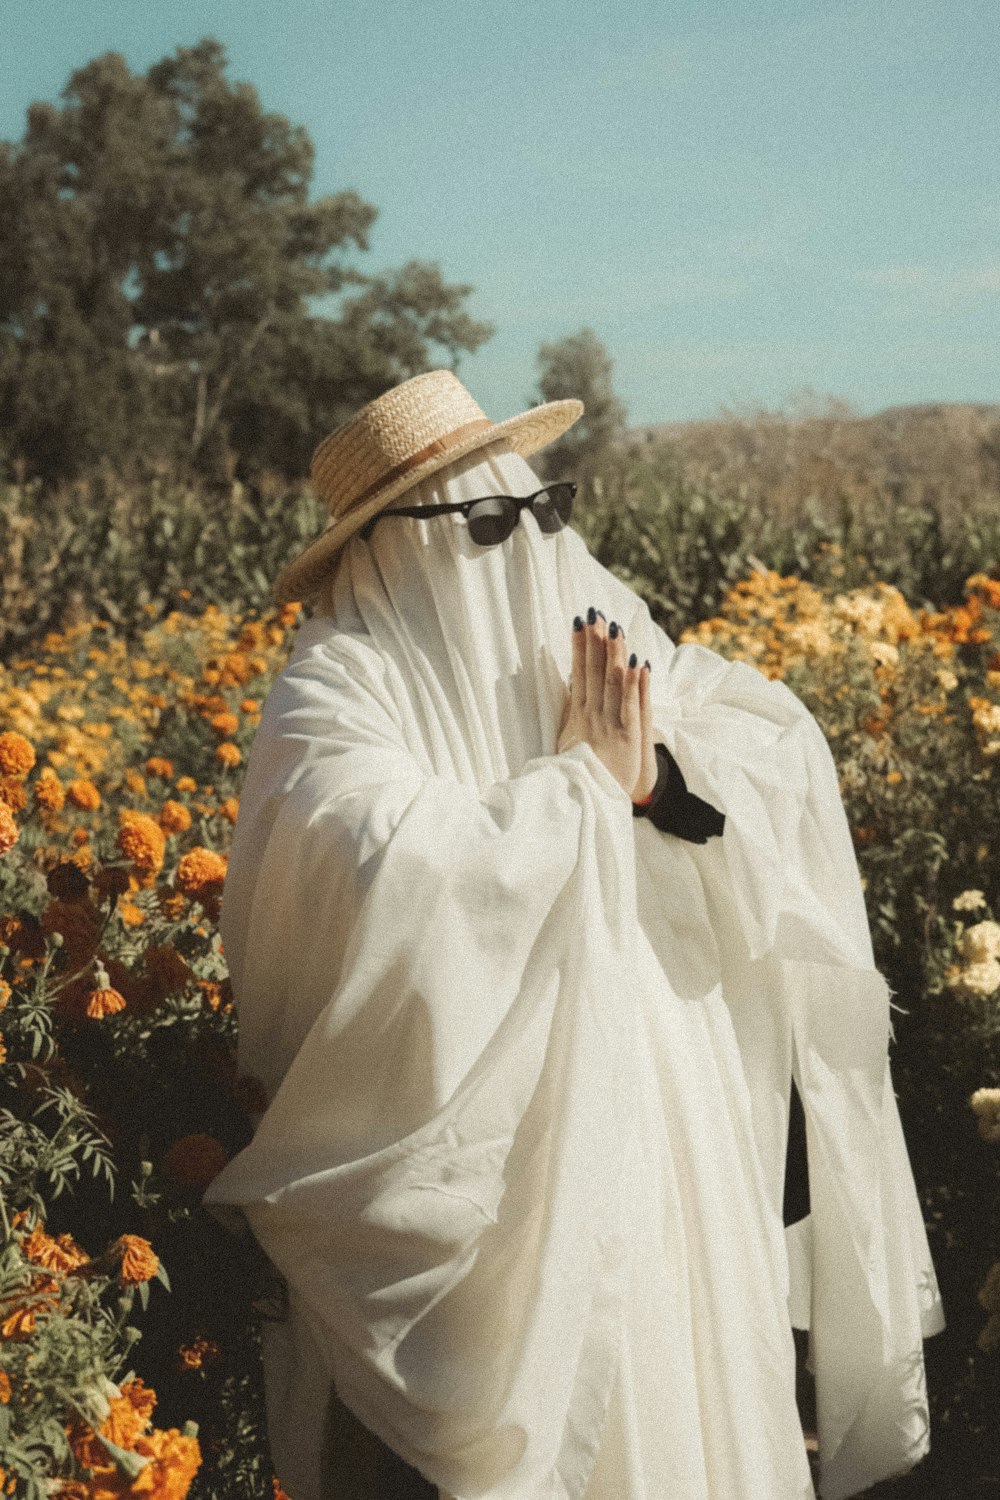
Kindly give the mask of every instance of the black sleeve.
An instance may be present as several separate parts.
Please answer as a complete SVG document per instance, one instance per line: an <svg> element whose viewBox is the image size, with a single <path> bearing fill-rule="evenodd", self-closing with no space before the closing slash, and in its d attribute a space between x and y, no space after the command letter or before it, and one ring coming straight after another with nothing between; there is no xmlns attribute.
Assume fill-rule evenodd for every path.
<svg viewBox="0 0 1000 1500"><path fill-rule="evenodd" d="M709 837L721 835L726 818L707 801L688 791L681 769L665 744L657 742L655 748L658 764L658 773L651 802L645 807L633 807L633 817L646 817L659 829L692 842L705 843Z"/></svg>

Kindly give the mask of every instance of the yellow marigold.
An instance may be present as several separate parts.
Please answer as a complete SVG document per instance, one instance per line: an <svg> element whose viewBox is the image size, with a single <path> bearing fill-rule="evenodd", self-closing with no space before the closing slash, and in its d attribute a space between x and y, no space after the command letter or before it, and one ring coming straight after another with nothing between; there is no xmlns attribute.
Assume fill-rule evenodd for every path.
<svg viewBox="0 0 1000 1500"><path fill-rule="evenodd" d="M239 725L238 715L229 711L214 714L210 720L211 727L224 738L235 733Z"/></svg>
<svg viewBox="0 0 1000 1500"><path fill-rule="evenodd" d="M126 1233L120 1236L114 1246L121 1254L120 1276L123 1283L137 1283L149 1280L157 1273L159 1261L148 1240L140 1236Z"/></svg>
<svg viewBox="0 0 1000 1500"><path fill-rule="evenodd" d="M40 807L53 812L61 810L64 805L66 793L62 782L55 771L49 766L44 766L36 779L33 787L36 804Z"/></svg>
<svg viewBox="0 0 1000 1500"><path fill-rule="evenodd" d="M32 769L36 760L35 750L30 741L23 735L15 731L0 732L0 772L7 776L24 777Z"/></svg>
<svg viewBox="0 0 1000 1500"><path fill-rule="evenodd" d="M93 1019L101 1019L105 1016L120 1011L126 1007L126 1001L123 995L116 989L112 987L94 989L88 993L86 1004L86 1014Z"/></svg>
<svg viewBox="0 0 1000 1500"><path fill-rule="evenodd" d="M197 790L197 783L194 778L188 775L183 775L176 781L175 786L178 791L192 793Z"/></svg>
<svg viewBox="0 0 1000 1500"><path fill-rule="evenodd" d="M238 746L230 741L224 741L216 747L216 757L225 767L234 768L241 763L242 756Z"/></svg>
<svg viewBox="0 0 1000 1500"><path fill-rule="evenodd" d="M233 796L223 800L219 805L219 813L234 825L238 816L239 800L237 797Z"/></svg>
<svg viewBox="0 0 1000 1500"><path fill-rule="evenodd" d="M147 789L145 780L140 773L130 767L125 770L124 777L125 785L132 794L139 796L145 795Z"/></svg>
<svg viewBox="0 0 1000 1500"><path fill-rule="evenodd" d="M168 834L173 834L183 832L190 828L192 821L190 812L184 804L172 799L168 799L164 803L159 815L159 822L162 829Z"/></svg>
<svg viewBox="0 0 1000 1500"><path fill-rule="evenodd" d="M78 778L70 782L66 790L68 799L78 807L85 810L97 810L101 805L101 797L98 789L91 780L84 778Z"/></svg>
<svg viewBox="0 0 1000 1500"><path fill-rule="evenodd" d="M228 861L225 855L219 854L202 846L196 846L185 854L178 863L176 879L177 886L188 896L198 896L208 888L220 886L225 879Z"/></svg>
<svg viewBox="0 0 1000 1500"><path fill-rule="evenodd" d="M163 779L172 779L174 774L173 764L168 758L153 756L148 758L145 764L146 771L150 775L159 777Z"/></svg>
<svg viewBox="0 0 1000 1500"><path fill-rule="evenodd" d="M119 811L120 826L117 837L117 847L140 870L157 871L162 867L165 851L165 834L159 825L151 816L129 809L123 809Z"/></svg>
<svg viewBox="0 0 1000 1500"><path fill-rule="evenodd" d="M15 844L19 837L19 828L10 809L5 802L0 801L0 855L7 853Z"/></svg>
<svg viewBox="0 0 1000 1500"><path fill-rule="evenodd" d="M179 1139L170 1146L162 1158L162 1170L181 1186L202 1192L221 1171L228 1161L227 1153L217 1138L205 1133L193 1133Z"/></svg>

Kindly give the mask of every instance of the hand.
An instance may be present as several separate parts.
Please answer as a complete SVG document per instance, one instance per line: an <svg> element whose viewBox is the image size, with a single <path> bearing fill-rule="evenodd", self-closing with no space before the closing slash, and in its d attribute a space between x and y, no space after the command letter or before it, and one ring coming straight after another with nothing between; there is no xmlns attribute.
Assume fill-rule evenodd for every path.
<svg viewBox="0 0 1000 1500"><path fill-rule="evenodd" d="M609 771L632 798L645 775L640 683L645 678L646 717L649 721L648 667L631 663L622 631L616 626L614 637L602 616L596 615L594 621L572 631L573 655L571 685L564 705L556 751L561 751L582 740L588 742ZM652 758L654 782L656 773L651 724L648 729L649 754Z"/></svg>

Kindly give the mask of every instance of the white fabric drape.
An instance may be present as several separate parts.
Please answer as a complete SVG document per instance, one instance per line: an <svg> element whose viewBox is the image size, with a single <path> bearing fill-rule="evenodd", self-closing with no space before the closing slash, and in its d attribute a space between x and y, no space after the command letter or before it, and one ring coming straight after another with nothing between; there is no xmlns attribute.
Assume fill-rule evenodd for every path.
<svg viewBox="0 0 1000 1500"><path fill-rule="evenodd" d="M875 967L856 863L828 745L813 718L787 687L692 643L674 647L635 594L593 559L573 529L545 537L527 512L504 545L477 549L460 517L387 520L349 543L319 611L303 625L266 701L247 767L220 920L239 1023L239 1067L262 1078L272 1099L252 1138L204 1194L223 1222L236 1206L289 1285L290 1317L262 1325L269 1429L278 1475L293 1500L318 1500L322 1419L331 1382L357 1417L451 1498L489 1500L795 1500L813 1495L794 1396L792 1323L810 1327L824 1500L838 1500L916 1462L929 1447L922 1341L945 1322L890 1078L888 989ZM693 790L727 814L723 837L693 846L632 817L630 800L587 744L554 753L574 615L592 604L624 626L628 646L651 660L654 722ZM496 444L432 476L399 503L436 503L541 487L526 460ZM781 1210L791 1076L806 1111L811 1215L785 1230Z"/></svg>

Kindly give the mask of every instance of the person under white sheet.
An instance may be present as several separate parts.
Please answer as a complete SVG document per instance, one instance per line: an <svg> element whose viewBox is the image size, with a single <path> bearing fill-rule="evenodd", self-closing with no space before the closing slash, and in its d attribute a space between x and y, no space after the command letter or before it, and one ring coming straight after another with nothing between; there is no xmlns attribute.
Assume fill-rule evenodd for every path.
<svg viewBox="0 0 1000 1500"><path fill-rule="evenodd" d="M875 969L860 883L830 751L815 720L785 685L695 644L673 645L634 592L596 561L571 525L545 534L527 508L504 542L481 548L460 515L384 518L346 543L267 698L247 765L220 920L239 1023L239 1069L262 1078L271 1100L251 1140L206 1191L206 1205L239 1211L288 1285L288 1318L262 1325L269 1432L279 1479L293 1500L321 1500L330 1394L447 1500L790 1500L814 1495L795 1400L793 1325L810 1328L824 1500L840 1500L916 1463L930 1445L921 1341L945 1324L890 1077L888 987ZM479 448L405 491L405 505L423 507L543 488L528 461L502 442ZM655 739L668 749L688 794L719 817L721 831L696 842L634 815L633 801L656 777ZM792 1076L806 1112L811 1214L786 1230L780 1214ZM613 686L625 662L620 732L572 707L567 694Z"/></svg>

